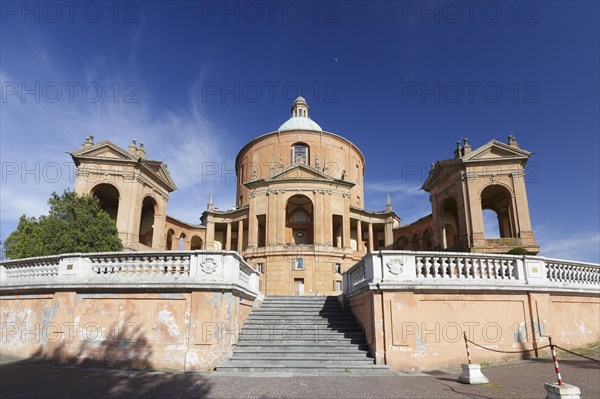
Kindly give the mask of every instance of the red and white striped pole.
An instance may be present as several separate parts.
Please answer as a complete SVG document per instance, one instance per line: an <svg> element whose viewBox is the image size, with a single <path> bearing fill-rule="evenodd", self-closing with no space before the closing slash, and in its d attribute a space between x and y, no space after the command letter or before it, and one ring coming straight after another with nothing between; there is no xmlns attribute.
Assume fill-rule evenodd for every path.
<svg viewBox="0 0 600 399"><path fill-rule="evenodd" d="M549 338L549 342L552 353L552 356L556 373L557 375L558 385L563 385L562 378L560 373L560 369L558 363L556 354L555 347L552 342L552 338L550 336Z"/></svg>
<svg viewBox="0 0 600 399"><path fill-rule="evenodd" d="M463 332L463 333L465 344L468 360L468 364L471 364L471 358L468 345L467 337L466 332Z"/></svg>

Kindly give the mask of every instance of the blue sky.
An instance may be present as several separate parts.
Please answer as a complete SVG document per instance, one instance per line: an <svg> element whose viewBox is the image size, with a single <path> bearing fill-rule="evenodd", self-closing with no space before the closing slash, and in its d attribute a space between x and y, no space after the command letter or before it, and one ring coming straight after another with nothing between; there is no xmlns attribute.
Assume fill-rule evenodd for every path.
<svg viewBox="0 0 600 399"><path fill-rule="evenodd" d="M599 3L591 1L513 2L466 2L375 1L203 2L177 1L44 3L3 1L1 5L0 70L2 96L0 115L2 169L1 212L1 239L14 229L20 215L37 216L47 211L46 201L51 192L73 187L73 167L67 152L78 148L89 133L125 147L133 137L145 142L149 157L165 161L179 189L170 196L169 215L196 223L212 190L217 207L225 208L235 204L235 179L231 174L236 153L249 139L274 130L289 117L290 104L300 90L311 106L311 116L325 129L352 140L366 155L366 207L382 210L388 190L395 210L406 224L430 212L428 195L419 189L432 162L452 157L455 141L467 136L476 148L492 139L504 141L511 132L524 149L534 152L526 172L532 223L544 256L600 262L600 244ZM216 164L222 174L206 173Z"/></svg>

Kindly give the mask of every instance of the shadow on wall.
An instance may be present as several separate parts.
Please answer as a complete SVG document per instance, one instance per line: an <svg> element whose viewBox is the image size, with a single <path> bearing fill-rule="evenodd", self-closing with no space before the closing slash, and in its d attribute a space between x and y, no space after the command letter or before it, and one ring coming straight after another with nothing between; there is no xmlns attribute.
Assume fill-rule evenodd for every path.
<svg viewBox="0 0 600 399"><path fill-rule="evenodd" d="M139 397L148 398L198 398L207 397L210 393L211 388L207 377L194 373L173 373L156 371L136 370L108 369L93 367L70 367L58 366L37 360L23 360L7 362L3 359L0 369L1 380L0 389L0 397L4 399L31 398L47 399L52 398L83 398L90 399L121 398L126 399Z"/></svg>
<svg viewBox="0 0 600 399"><path fill-rule="evenodd" d="M66 338L55 344L51 343L41 346L31 357L63 363L78 365L96 365L114 367L121 367L141 369L153 368L151 359L153 353L152 346L138 325L126 319L123 323L119 323L118 328L114 326L107 334L106 338L97 331L88 331L83 335L88 339L82 339L80 344L74 349L75 345Z"/></svg>
<svg viewBox="0 0 600 399"><path fill-rule="evenodd" d="M146 370L111 369L91 366L103 366L121 368L151 369L153 349L149 341L140 329L132 323L125 322L121 328L108 335L106 339L83 341L79 345L63 340L54 344L50 343L45 347L40 346L30 359L10 361L0 357L0 372L2 383L0 387L0 397L5 398L38 397L42 398L55 397L75 398L84 397L90 398L171 397L205 397L210 389L206 377L195 373L181 373ZM54 365L37 359L69 365L64 367ZM73 365L84 367L69 367Z"/></svg>

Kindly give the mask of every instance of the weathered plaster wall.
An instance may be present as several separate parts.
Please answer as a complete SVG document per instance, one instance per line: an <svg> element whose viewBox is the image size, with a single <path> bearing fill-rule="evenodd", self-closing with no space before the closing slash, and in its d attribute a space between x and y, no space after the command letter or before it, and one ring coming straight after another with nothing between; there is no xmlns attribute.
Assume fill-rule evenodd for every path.
<svg viewBox="0 0 600 399"><path fill-rule="evenodd" d="M228 292L154 293L92 293L58 292L54 294L37 295L4 296L0 299L1 351L23 357L38 356L62 362L84 363L89 362L128 367L188 370L210 370L218 363L228 358L237 339L237 334L251 310L252 302Z"/></svg>
<svg viewBox="0 0 600 399"><path fill-rule="evenodd" d="M483 346L498 350L513 351L533 349L534 336L538 338L539 346L547 345L547 335L552 336L555 344L567 347L574 347L598 341L600 337L600 297L585 294L571 296L534 293L520 293L484 294L390 292L376 293L369 291L348 298L354 314L366 333L367 340L379 363L384 361L394 370L432 370L467 362L462 331L467 332L469 338ZM477 363L531 357L536 355L503 354L489 351L470 345L472 360ZM542 349L539 354L546 357L549 353L548 349Z"/></svg>

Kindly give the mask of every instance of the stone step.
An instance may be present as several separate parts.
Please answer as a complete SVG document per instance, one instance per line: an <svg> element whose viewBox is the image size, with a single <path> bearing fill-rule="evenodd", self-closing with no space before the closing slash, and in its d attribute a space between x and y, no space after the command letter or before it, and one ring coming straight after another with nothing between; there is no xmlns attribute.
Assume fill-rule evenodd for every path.
<svg viewBox="0 0 600 399"><path fill-rule="evenodd" d="M284 319L273 317L262 317L260 318L252 317L247 319L245 326L254 325L268 326L273 325L337 325L335 324L344 325L358 325L356 321L350 318L332 319L317 318L311 319L298 318L296 319Z"/></svg>
<svg viewBox="0 0 600 399"><path fill-rule="evenodd" d="M231 359L229 364L233 366L249 366L253 367L260 366L285 365L292 367L297 366L301 366L305 364L319 365L321 367L329 365L346 367L349 366L370 366L374 364L373 359L366 357L359 359L338 359L325 356L320 357L315 355L313 358L295 358L291 359L284 356L274 357L273 358L267 359Z"/></svg>
<svg viewBox="0 0 600 399"><path fill-rule="evenodd" d="M325 315L318 313L306 313L292 314L292 312L279 312L265 312L253 313L249 315L247 320L256 319L282 319L287 318L291 319L308 320L331 320L340 319L351 320L356 321L353 315L345 313L333 313Z"/></svg>
<svg viewBox="0 0 600 399"><path fill-rule="evenodd" d="M265 359L272 360L324 360L322 361L333 360L342 361L367 360L372 363L372 359L368 357L366 352L353 353L347 352L344 353L340 352L331 353L325 352L296 352L286 351L285 353L269 352L264 353L236 351L232 356L230 360L251 360L264 361Z"/></svg>
<svg viewBox="0 0 600 399"><path fill-rule="evenodd" d="M356 332L362 332L362 329L357 324L343 323L284 323L274 323L271 322L267 323L261 323L245 324L242 330L262 331L290 331L297 330L308 331L313 330L320 331L325 330L340 331L340 330Z"/></svg>
<svg viewBox="0 0 600 399"><path fill-rule="evenodd" d="M252 311L252 314L257 315L287 316L316 316L327 317L329 316L334 317L342 315L345 316L350 317L352 314L333 311L304 311L296 309L292 310L268 310L259 309Z"/></svg>
<svg viewBox="0 0 600 399"><path fill-rule="evenodd" d="M308 329L304 330L296 329L283 330L283 329L271 331L272 330L249 330L243 329L239 335L240 339L244 338L255 339L262 337L263 338L274 338L281 337L282 339L295 340L304 337L309 338L363 338L363 333L361 330L347 331L339 331L326 329L324 330L312 330Z"/></svg>
<svg viewBox="0 0 600 399"><path fill-rule="evenodd" d="M282 349L285 349L285 353L290 354L325 354L345 356L348 355L367 356L369 350L363 349L359 349L354 346L342 347L344 346L265 346L245 346L237 347L234 354L255 354L259 355L274 354L279 354L283 353Z"/></svg>
<svg viewBox="0 0 600 399"><path fill-rule="evenodd" d="M269 295L264 298L262 302L279 301L283 300L294 301L338 301L339 303L337 296L285 296Z"/></svg>
<svg viewBox="0 0 600 399"><path fill-rule="evenodd" d="M256 310L278 310L289 311L293 310L312 311L322 311L324 310L338 312L343 311L339 306L329 305L312 305L314 304L306 305L296 305L292 304L288 305L281 304L265 305L264 304Z"/></svg>
<svg viewBox="0 0 600 399"><path fill-rule="evenodd" d="M303 300L299 301L291 300L273 300L269 301L264 301L259 304L260 306L273 305L278 305L285 304L295 306L313 306L317 305L322 306L331 306L342 307L342 305L338 300L332 301L325 301Z"/></svg>
<svg viewBox="0 0 600 399"><path fill-rule="evenodd" d="M278 324L256 324L246 325L241 329L242 333L246 332L251 333L280 333L285 332L289 333L296 331L311 332L309 331L324 332L330 331L335 332L345 332L362 333L363 331L359 326L348 324L336 324L324 323L318 324L314 323L308 324L284 323L282 324L276 323Z"/></svg>
<svg viewBox="0 0 600 399"><path fill-rule="evenodd" d="M353 372L368 373L389 373L387 366L375 365L361 328L350 311L342 309L337 297L276 297L270 296L265 298L260 307L251 312L238 337L238 341L228 364L217 367L217 373L282 373L297 373L307 375L322 375L322 373L347 374Z"/></svg>
<svg viewBox="0 0 600 399"><path fill-rule="evenodd" d="M373 365L373 359L364 356L360 357L339 357L313 354L309 356L306 355L302 356L292 354L278 355L270 354L264 357L252 356L249 357L244 355L234 354L230 360L231 365L244 365L248 364L252 365L275 364L288 364L293 363L297 364L318 362L322 365Z"/></svg>
<svg viewBox="0 0 600 399"><path fill-rule="evenodd" d="M215 375L240 376L246 376L250 374L259 375L262 377L279 377L286 376L290 377L297 376L355 376L359 377L368 376L393 376L387 367L377 368L376 366L344 368L336 367L325 367L321 368L315 367L281 367L277 366L273 367L230 367L225 366L216 368Z"/></svg>
<svg viewBox="0 0 600 399"><path fill-rule="evenodd" d="M312 340L310 341L296 341L294 342L290 341L282 343L267 341L263 342L247 341L239 341L236 345L236 350L240 348L268 349L273 348L273 350L279 349L292 350L296 349L301 350L309 350L313 348L318 349L328 349L335 350L333 349L345 350L351 348L355 350L370 350L366 342L361 343L341 342L316 342Z"/></svg>
<svg viewBox="0 0 600 399"><path fill-rule="evenodd" d="M347 344L350 345L366 345L365 339L339 338L327 338L325 339L304 339L292 341L293 340L275 339L266 339L256 340L246 339L238 341L237 346L250 345L260 345L264 346L269 344L277 346L287 347L294 344L307 345L307 346L320 344L343 345Z"/></svg>
<svg viewBox="0 0 600 399"><path fill-rule="evenodd" d="M348 318L329 318L331 319L317 317L311 318L265 317L256 318L252 317L247 319L246 323L244 325L300 325L304 326L307 325L339 325L358 326L355 320Z"/></svg>
<svg viewBox="0 0 600 399"><path fill-rule="evenodd" d="M295 329L264 330L254 329L244 329L237 335L240 339L243 337L249 339L268 339L280 337L283 339L296 340L303 338L311 339L336 338L361 338L363 334L361 330L353 330L349 331L343 330L336 330L324 329L320 330L316 329L305 329L307 330Z"/></svg>

